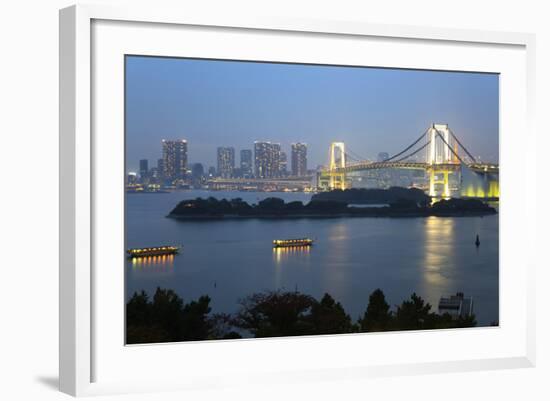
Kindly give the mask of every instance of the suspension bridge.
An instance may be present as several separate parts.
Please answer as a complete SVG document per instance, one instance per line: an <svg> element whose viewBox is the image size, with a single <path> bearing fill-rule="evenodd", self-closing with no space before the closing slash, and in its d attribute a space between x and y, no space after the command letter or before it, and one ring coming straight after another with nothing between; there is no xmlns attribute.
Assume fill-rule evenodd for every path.
<svg viewBox="0 0 550 401"><path fill-rule="evenodd" d="M372 170L392 169L421 170L425 172L428 178L427 193L431 196L451 197L451 191L448 178L452 174L460 174L464 167L487 182L490 189L482 192L474 191L466 196L486 197L487 196L498 197L498 184L499 164L478 162L461 142L447 124L432 124L411 144L401 151L381 161L372 161L361 158L351 151L346 152L345 143L341 142L331 142L329 153L329 166L321 170L318 176L318 187L329 189L346 189L350 187L349 175L356 172Z"/></svg>

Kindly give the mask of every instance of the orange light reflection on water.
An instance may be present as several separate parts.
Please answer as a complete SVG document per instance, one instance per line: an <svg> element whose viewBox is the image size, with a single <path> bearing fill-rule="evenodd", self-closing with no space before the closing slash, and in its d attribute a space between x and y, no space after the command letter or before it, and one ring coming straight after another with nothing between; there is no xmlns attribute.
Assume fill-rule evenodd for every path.
<svg viewBox="0 0 550 401"><path fill-rule="evenodd" d="M133 257L131 260L132 264L132 268L134 271L155 272L172 272L174 265L174 254L169 254L167 255L150 256L140 257Z"/></svg>
<svg viewBox="0 0 550 401"><path fill-rule="evenodd" d="M273 253L276 263L279 264L286 258L291 255L301 254L305 255L309 254L311 250L311 246L296 246L292 247L273 247Z"/></svg>

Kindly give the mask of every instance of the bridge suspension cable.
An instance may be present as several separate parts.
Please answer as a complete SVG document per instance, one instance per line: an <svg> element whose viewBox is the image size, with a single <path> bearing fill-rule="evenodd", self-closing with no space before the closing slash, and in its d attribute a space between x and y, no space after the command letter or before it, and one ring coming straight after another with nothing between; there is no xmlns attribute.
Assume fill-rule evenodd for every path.
<svg viewBox="0 0 550 401"><path fill-rule="evenodd" d="M345 158L346 162L349 160L353 161L354 162L360 162L361 160L356 157L354 157L350 154L346 152L347 153L344 153Z"/></svg>
<svg viewBox="0 0 550 401"><path fill-rule="evenodd" d="M440 137L443 142L450 150L458 159L461 163L466 165L466 164L462 159L454 150L450 145L438 131L438 136Z"/></svg>
<svg viewBox="0 0 550 401"><path fill-rule="evenodd" d="M392 156L381 161L380 163L391 162L401 162L417 154L428 146L433 140L427 140L427 142L411 153L405 154L415 147L426 135L432 127L430 127L424 131L420 137L415 140L415 141L400 152ZM361 156L350 149L347 149L347 151L343 153L345 160L349 160L353 162L366 162L371 163L368 159ZM436 129L437 136L441 139L444 144L462 164L467 165L465 161L443 136L440 131ZM451 129L447 128L452 137L474 164L476 160L473 156L460 141Z"/></svg>
<svg viewBox="0 0 550 401"><path fill-rule="evenodd" d="M427 147L431 142L432 141L428 141L428 142L418 149L412 153L409 154L397 160L394 160L395 163L400 162L408 158L413 156L419 152Z"/></svg>
<svg viewBox="0 0 550 401"><path fill-rule="evenodd" d="M345 152L346 158L350 157L349 158L355 161L365 161L369 159L364 157L355 152L348 148L346 154Z"/></svg>
<svg viewBox="0 0 550 401"><path fill-rule="evenodd" d="M430 128L428 128L420 137L409 146L402 151L382 161L385 162L391 161L394 159L400 156L405 153L412 148L419 142L424 138Z"/></svg>
<svg viewBox="0 0 550 401"><path fill-rule="evenodd" d="M448 130L451 134L454 139L470 158L474 164L476 161L476 160L460 141L449 127Z"/></svg>

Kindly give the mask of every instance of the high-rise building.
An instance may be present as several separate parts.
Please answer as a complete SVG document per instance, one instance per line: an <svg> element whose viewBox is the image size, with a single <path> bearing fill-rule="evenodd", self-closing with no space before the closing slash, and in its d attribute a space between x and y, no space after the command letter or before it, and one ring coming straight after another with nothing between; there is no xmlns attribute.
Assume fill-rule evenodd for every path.
<svg viewBox="0 0 550 401"><path fill-rule="evenodd" d="M269 151L271 144L267 142L260 142L256 141L254 144L254 176L257 178L266 178L267 174L266 172L269 168Z"/></svg>
<svg viewBox="0 0 550 401"><path fill-rule="evenodd" d="M143 159L139 161L140 170L140 178L142 181L148 178L149 174L148 161L147 159Z"/></svg>
<svg viewBox="0 0 550 401"><path fill-rule="evenodd" d="M287 156L286 152L281 151L279 157L279 176L284 177L287 175Z"/></svg>
<svg viewBox="0 0 550 401"><path fill-rule="evenodd" d="M377 161L380 162L381 162L388 159L389 158L389 154L386 152L380 152L379 154L378 152Z"/></svg>
<svg viewBox="0 0 550 401"><path fill-rule="evenodd" d="M185 178L187 170L187 141L182 139L180 140L162 140L163 168L164 178L172 180Z"/></svg>
<svg viewBox="0 0 550 401"><path fill-rule="evenodd" d="M298 177L307 175L307 144L301 143L295 143L291 145L291 171L292 175Z"/></svg>
<svg viewBox="0 0 550 401"><path fill-rule="evenodd" d="M256 178L273 178L279 176L280 160L280 144L268 142L257 142L254 143L254 173Z"/></svg>
<svg viewBox="0 0 550 401"><path fill-rule="evenodd" d="M273 172L271 176L271 177L275 178L276 177L280 177L280 167L281 149L281 145L278 143L273 143L272 145L271 158L272 156Z"/></svg>
<svg viewBox="0 0 550 401"><path fill-rule="evenodd" d="M248 149L244 149L240 151L240 163L241 173L244 178L251 178L253 174L252 154L252 150Z"/></svg>
<svg viewBox="0 0 550 401"><path fill-rule="evenodd" d="M157 160L157 172L158 178L162 180L164 177L164 160L161 158Z"/></svg>
<svg viewBox="0 0 550 401"><path fill-rule="evenodd" d="M217 147L217 163L218 175L224 178L231 178L233 175L233 171L235 167L235 152L233 147Z"/></svg>

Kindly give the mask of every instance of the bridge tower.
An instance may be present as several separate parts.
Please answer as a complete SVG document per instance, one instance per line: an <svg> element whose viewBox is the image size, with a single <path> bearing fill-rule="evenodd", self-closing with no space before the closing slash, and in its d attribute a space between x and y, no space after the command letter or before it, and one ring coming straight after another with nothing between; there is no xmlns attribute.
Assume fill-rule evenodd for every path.
<svg viewBox="0 0 550 401"><path fill-rule="evenodd" d="M442 197L447 198L451 196L449 185L449 174L455 170L448 166L460 163L457 156L457 144L452 138L447 124L432 124L427 133L427 140L429 144L427 152L427 159L429 179L429 196L437 196L436 185L443 185Z"/></svg>
<svg viewBox="0 0 550 401"><path fill-rule="evenodd" d="M334 142L330 144L329 165L329 187L331 190L335 189L339 189L343 190L346 189L346 177L344 172L337 172L336 169L342 168L346 168L345 151L345 146L344 142Z"/></svg>

